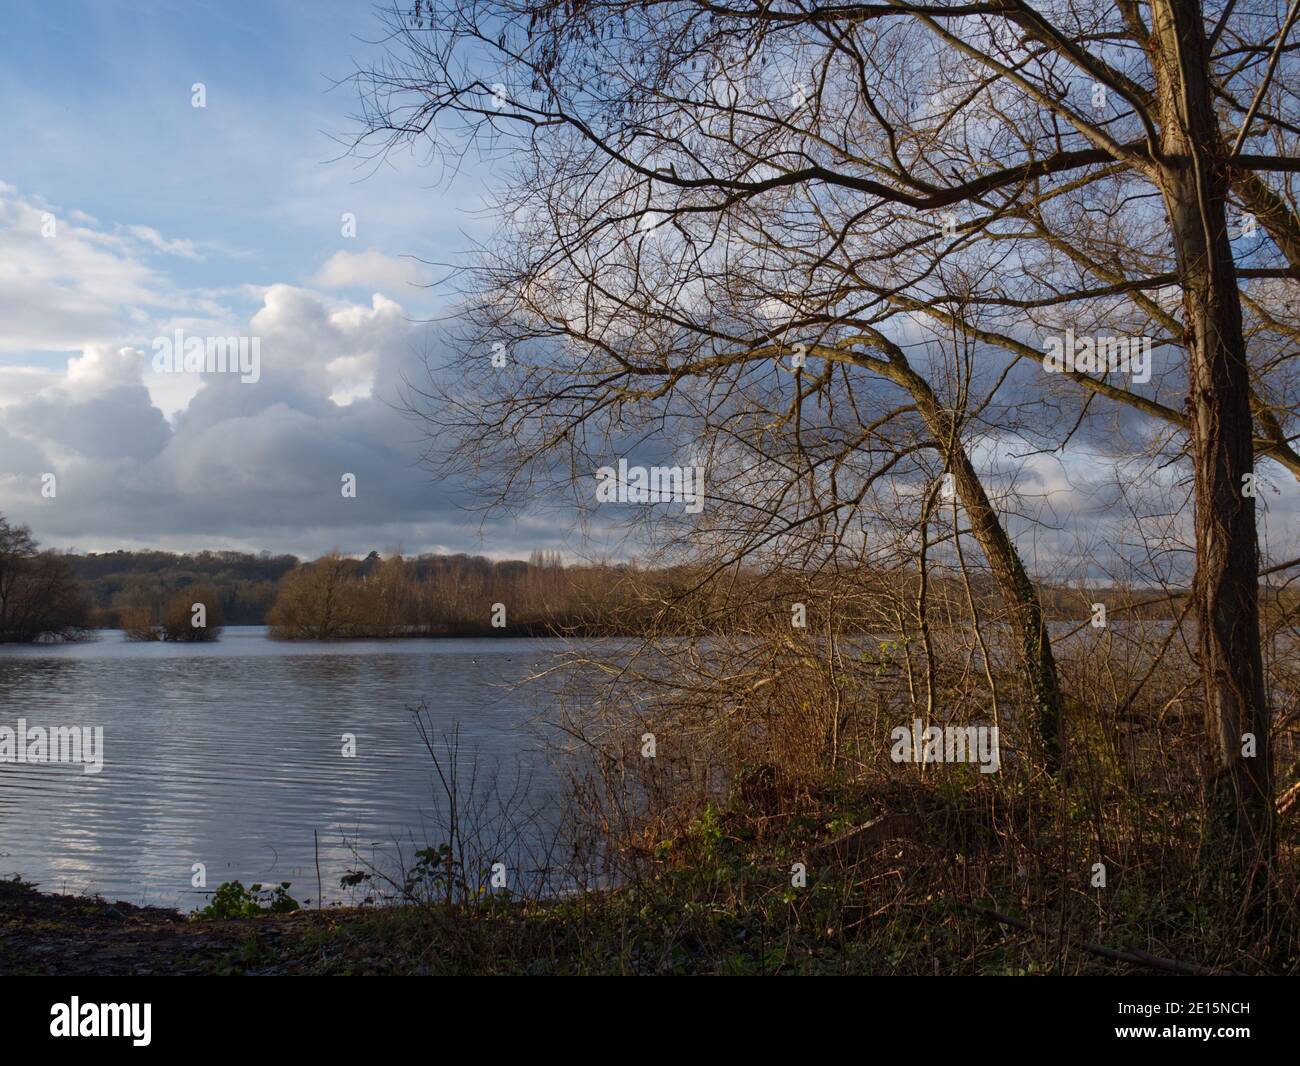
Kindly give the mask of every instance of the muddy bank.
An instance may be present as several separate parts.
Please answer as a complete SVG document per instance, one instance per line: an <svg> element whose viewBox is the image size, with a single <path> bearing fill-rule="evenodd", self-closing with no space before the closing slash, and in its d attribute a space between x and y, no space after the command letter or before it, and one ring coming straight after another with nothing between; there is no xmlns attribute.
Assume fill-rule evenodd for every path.
<svg viewBox="0 0 1300 1066"><path fill-rule="evenodd" d="M161 974L190 975L227 973L288 972L277 962L283 942L334 915L305 912L286 916L197 922L170 908L137 906L104 898L42 893L37 886L16 879L0 881L0 975L116 976Z"/></svg>

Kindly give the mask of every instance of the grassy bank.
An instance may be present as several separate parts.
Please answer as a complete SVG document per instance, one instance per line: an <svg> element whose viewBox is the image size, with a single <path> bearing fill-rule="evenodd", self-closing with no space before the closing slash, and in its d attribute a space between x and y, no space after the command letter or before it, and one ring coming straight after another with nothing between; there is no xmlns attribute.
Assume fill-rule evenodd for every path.
<svg viewBox="0 0 1300 1066"><path fill-rule="evenodd" d="M839 812L833 817L766 813L751 781L745 807L709 808L682 833L647 846L639 879L620 888L540 901L485 894L475 903L333 908L214 920L97 899L44 894L19 881L0 882L0 970L7 974L963 974L1296 973L1300 968L1295 926L1295 840L1284 845L1275 911L1250 933L1194 900L1195 864L1178 864L1172 847L1160 861L1110 861L1110 881L1104 892L1087 887L1093 848L1069 810L1078 797L1036 791L1016 799L974 780L954 791L897 782L882 791L820 796L811 809ZM796 863L804 866L806 883L797 884Z"/></svg>

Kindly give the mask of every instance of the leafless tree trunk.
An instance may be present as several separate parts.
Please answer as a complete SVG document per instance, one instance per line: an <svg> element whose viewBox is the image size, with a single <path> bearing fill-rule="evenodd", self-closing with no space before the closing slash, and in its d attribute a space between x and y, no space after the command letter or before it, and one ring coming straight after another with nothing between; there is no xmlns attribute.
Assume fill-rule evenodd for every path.
<svg viewBox="0 0 1300 1066"><path fill-rule="evenodd" d="M1199 646L1206 697L1207 731L1215 767L1209 782L1211 805L1229 850L1212 849L1211 863L1266 870L1273 856L1273 781L1270 743L1271 721L1265 690L1260 640L1258 589L1259 560L1254 494L1246 485L1254 467L1250 378L1239 297L1225 208L1231 178L1212 108L1205 30L1199 3L1188 0L1154 0L1151 47L1161 116L1159 179L1177 255L1189 356L1188 409L1196 491L1195 531L1197 567L1195 582Z"/></svg>

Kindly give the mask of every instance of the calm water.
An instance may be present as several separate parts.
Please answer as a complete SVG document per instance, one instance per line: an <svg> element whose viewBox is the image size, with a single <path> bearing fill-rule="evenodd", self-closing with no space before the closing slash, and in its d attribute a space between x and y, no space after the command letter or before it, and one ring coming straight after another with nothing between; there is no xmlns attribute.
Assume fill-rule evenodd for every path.
<svg viewBox="0 0 1300 1066"><path fill-rule="evenodd" d="M449 732L459 722L461 759L513 786L521 770L530 774L529 801L558 805L555 775L528 725L545 709L540 686L517 684L552 655L557 643L525 639L418 640L317 643L268 641L260 627L232 627L213 645L133 643L110 631L91 643L51 646L0 646L0 726L101 726L106 750L103 772L87 775L79 765L0 765L0 875L20 874L50 891L97 892L111 898L191 909L206 902L206 894L191 887L192 863L205 862L209 891L225 880L291 884L298 900L316 897L316 831L325 901L346 899L338 877L359 865L355 852L382 864L396 853L440 842L432 763L419 738L409 707L426 700L436 730ZM356 758L341 757L345 732L356 735Z"/></svg>

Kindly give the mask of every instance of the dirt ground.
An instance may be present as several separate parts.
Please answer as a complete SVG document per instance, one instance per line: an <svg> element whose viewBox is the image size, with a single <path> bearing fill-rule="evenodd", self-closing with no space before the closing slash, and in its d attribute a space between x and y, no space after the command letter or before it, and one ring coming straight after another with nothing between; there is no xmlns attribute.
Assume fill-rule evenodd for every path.
<svg viewBox="0 0 1300 1066"><path fill-rule="evenodd" d="M0 975L106 976L163 974L190 975L229 973L289 973L280 959L287 942L338 918L338 912L306 912L261 918L195 922L174 910L109 901L102 898L41 893L35 886L14 879L0 881Z"/></svg>

